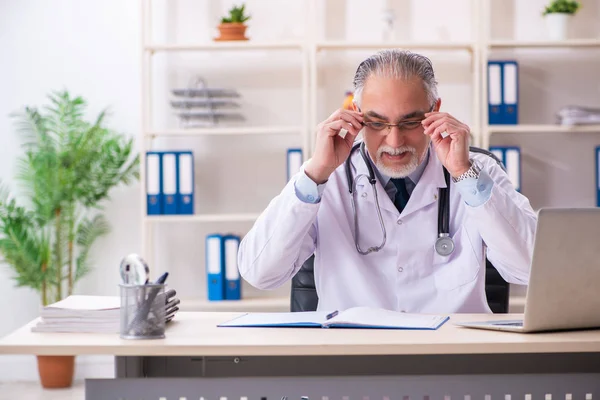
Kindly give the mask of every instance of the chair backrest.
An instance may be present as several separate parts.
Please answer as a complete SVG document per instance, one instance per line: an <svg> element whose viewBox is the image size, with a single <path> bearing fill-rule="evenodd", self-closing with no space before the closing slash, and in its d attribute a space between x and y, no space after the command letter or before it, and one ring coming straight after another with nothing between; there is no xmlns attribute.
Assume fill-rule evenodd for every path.
<svg viewBox="0 0 600 400"><path fill-rule="evenodd" d="M314 277L314 255L311 255L292 279L290 310L291 312L306 311L314 311L317 309L318 297L315 286ZM488 304L493 313L508 313L510 285L501 276L492 264L486 258L486 266L485 289Z"/></svg>

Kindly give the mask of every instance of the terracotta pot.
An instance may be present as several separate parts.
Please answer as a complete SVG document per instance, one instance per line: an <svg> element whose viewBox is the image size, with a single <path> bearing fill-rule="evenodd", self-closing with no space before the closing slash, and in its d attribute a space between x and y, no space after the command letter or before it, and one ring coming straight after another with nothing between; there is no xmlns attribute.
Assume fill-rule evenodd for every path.
<svg viewBox="0 0 600 400"><path fill-rule="evenodd" d="M71 386L73 381L75 356L37 356L38 370L42 386L45 388L66 388Z"/></svg>
<svg viewBox="0 0 600 400"><path fill-rule="evenodd" d="M245 36L246 28L247 30L247 25L240 23L223 23L218 26L220 36L214 40L220 41L239 40L249 40Z"/></svg>

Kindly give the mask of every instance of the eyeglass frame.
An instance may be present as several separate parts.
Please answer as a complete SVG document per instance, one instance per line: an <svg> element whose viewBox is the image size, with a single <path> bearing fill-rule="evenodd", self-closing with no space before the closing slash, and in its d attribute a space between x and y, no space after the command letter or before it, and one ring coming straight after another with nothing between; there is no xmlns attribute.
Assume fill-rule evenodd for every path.
<svg viewBox="0 0 600 400"><path fill-rule="evenodd" d="M361 124L365 127L371 129L378 134L382 134L382 132L386 132L384 135L387 136L391 131L393 127L397 127L401 132L403 129L403 125L410 123L416 123L420 124L426 117L421 118L423 119L418 120L414 119L414 120L409 119L395 123L390 123L371 121L366 122L362 120ZM381 124L384 126L378 130L367 125L370 123L374 123ZM432 112L435 107L435 102L431 107L428 112ZM404 130L412 130L417 128L418 126L413 127L415 128L407 128ZM387 131L386 130L387 127Z"/></svg>

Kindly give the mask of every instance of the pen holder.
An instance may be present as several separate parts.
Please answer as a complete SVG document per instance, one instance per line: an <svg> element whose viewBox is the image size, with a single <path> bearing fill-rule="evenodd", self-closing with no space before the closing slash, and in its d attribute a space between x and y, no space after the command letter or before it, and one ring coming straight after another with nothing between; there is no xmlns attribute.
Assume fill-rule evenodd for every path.
<svg viewBox="0 0 600 400"><path fill-rule="evenodd" d="M165 337L165 284L128 285L120 284L120 337L126 339L160 339Z"/></svg>

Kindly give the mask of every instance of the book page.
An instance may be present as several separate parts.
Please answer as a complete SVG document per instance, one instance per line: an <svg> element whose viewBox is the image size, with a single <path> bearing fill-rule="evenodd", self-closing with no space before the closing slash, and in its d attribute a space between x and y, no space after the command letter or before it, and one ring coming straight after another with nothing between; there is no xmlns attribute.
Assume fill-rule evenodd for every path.
<svg viewBox="0 0 600 400"><path fill-rule="evenodd" d="M326 325L336 326L337 325L350 325L368 327L418 329L436 329L448 316L437 315L415 314L405 313L381 309L365 307L354 307L346 310L340 313L335 317L327 321Z"/></svg>
<svg viewBox="0 0 600 400"><path fill-rule="evenodd" d="M248 313L229 321L219 324L219 326L314 326L319 326L326 321L327 312L275 312L273 313Z"/></svg>
<svg viewBox="0 0 600 400"><path fill-rule="evenodd" d="M44 308L49 309L83 310L95 311L118 309L120 308L120 296L96 296L72 295L60 301L49 305Z"/></svg>

